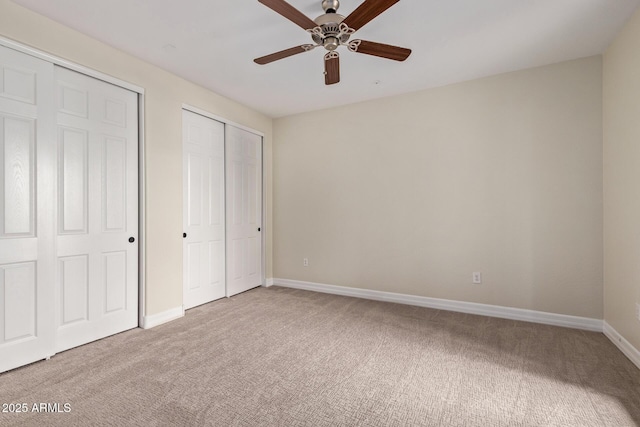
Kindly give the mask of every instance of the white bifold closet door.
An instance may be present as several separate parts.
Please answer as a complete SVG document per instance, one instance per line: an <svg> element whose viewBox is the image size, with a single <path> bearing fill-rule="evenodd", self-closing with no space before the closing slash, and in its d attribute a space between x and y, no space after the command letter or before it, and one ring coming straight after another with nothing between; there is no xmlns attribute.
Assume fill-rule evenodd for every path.
<svg viewBox="0 0 640 427"><path fill-rule="evenodd" d="M0 277L0 372L45 358L54 354L54 285L55 267L53 231L54 224L55 156L55 140L49 131L54 128L53 116L50 111L54 97L53 64L34 58L0 46Z"/></svg>
<svg viewBox="0 0 640 427"><path fill-rule="evenodd" d="M188 309L225 296L225 220L224 201L225 193L224 170L224 124L189 111L183 110L183 220L184 224L183 245L183 288L184 308Z"/></svg>
<svg viewBox="0 0 640 427"><path fill-rule="evenodd" d="M57 226L57 324L56 351L60 351L135 327L138 323L138 148L137 95L130 91L67 69L55 67L58 163Z"/></svg>
<svg viewBox="0 0 640 427"><path fill-rule="evenodd" d="M138 116L137 94L127 90L10 49L0 46L0 372L46 358L60 351L136 327L138 320Z"/></svg>
<svg viewBox="0 0 640 427"><path fill-rule="evenodd" d="M242 129L227 124L225 133L226 171L227 250L227 296L231 296L256 287L262 284L262 137Z"/></svg>

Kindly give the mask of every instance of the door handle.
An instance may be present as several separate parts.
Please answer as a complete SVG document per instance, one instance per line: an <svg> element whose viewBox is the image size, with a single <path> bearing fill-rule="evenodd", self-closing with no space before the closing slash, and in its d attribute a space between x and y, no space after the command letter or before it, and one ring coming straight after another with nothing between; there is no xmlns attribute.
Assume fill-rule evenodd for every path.
<svg viewBox="0 0 640 427"><path fill-rule="evenodd" d="M135 242L135 238L133 237L131 237L127 240L131 243Z"/></svg>
<svg viewBox="0 0 640 427"><path fill-rule="evenodd" d="M262 231L261 230L260 226L258 229L258 232Z"/></svg>
<svg viewBox="0 0 640 427"><path fill-rule="evenodd" d="M185 231L183 234L183 238L186 238L187 237L187 233Z"/></svg>

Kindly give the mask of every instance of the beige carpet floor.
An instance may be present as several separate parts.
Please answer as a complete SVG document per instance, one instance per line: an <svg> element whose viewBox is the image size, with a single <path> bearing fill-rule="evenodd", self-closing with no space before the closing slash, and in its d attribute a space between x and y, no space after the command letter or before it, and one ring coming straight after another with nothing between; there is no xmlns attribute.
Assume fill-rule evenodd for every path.
<svg viewBox="0 0 640 427"><path fill-rule="evenodd" d="M0 413L0 425L67 426L117 425L130 426L334 426L630 426L640 424L640 371L601 334L590 332L274 287L258 289L190 310L185 317L150 330L136 329L56 355L52 358L0 375L0 403L55 403L71 405L69 413Z"/></svg>

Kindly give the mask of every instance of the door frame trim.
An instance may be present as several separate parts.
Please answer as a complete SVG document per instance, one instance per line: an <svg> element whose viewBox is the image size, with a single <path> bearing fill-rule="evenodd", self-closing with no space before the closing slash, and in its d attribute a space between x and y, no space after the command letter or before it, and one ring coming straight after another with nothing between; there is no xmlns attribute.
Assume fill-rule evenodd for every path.
<svg viewBox="0 0 640 427"><path fill-rule="evenodd" d="M144 119L145 103L145 92L144 88L93 69L59 57L4 37L0 36L0 45L48 62L80 73L128 90L137 94L138 106L138 180L138 253L139 260L138 271L138 326L143 328L146 311L145 296L146 292L146 263L145 246L146 242L145 229L146 222L145 201L145 127Z"/></svg>
<svg viewBox="0 0 640 427"><path fill-rule="evenodd" d="M144 95L144 88L122 80L93 69L56 56L9 39L0 36L0 45L13 49L26 54L69 69L123 88Z"/></svg>
<svg viewBox="0 0 640 427"><path fill-rule="evenodd" d="M182 103L182 109L183 109L223 123L226 125L230 125L241 129L264 138L265 134L257 130L241 124L232 121L223 117L213 114L194 106L188 104Z"/></svg>
<svg viewBox="0 0 640 427"><path fill-rule="evenodd" d="M146 191L145 144L145 97L143 93L138 93L138 125L139 129L138 140L138 219L138 282L138 326L144 328L146 313L146 229Z"/></svg>
<svg viewBox="0 0 640 427"><path fill-rule="evenodd" d="M211 113L207 111L189 104L183 103L182 110L186 110L191 112L223 123L225 126L230 125L261 137L261 154L262 186L261 226L261 261L262 269L261 286L266 286L266 245L268 229L266 219L267 206L266 205L267 196L266 191L265 162L265 134L255 129L232 121L223 117ZM226 217L225 219L225 228L226 226ZM226 241L225 243L225 251L226 249ZM225 284L226 286L226 277Z"/></svg>

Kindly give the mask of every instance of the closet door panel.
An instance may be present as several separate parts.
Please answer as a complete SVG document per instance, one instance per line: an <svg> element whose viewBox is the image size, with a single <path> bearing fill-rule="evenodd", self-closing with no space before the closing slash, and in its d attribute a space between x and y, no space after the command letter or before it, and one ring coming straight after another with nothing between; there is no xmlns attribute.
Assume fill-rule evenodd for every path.
<svg viewBox="0 0 640 427"><path fill-rule="evenodd" d="M135 327L138 323L138 150L137 95L127 90L60 67L56 67L56 117L58 132L58 224L57 233L58 289L58 305L64 307L57 315L56 351L61 351Z"/></svg>
<svg viewBox="0 0 640 427"><path fill-rule="evenodd" d="M53 229L54 219L53 210L55 150L51 136L54 126L51 110L53 106L53 65L43 61L0 46L0 337L0 372L51 356L54 352L54 271L53 252L54 244Z"/></svg>
<svg viewBox="0 0 640 427"><path fill-rule="evenodd" d="M36 286L36 262L26 262L18 264L7 264L2 267L2 284L4 289L5 309L4 341L8 343L14 341L25 339L32 339L37 338L37 332L36 323L37 317L36 308L37 310L36 297L37 293Z"/></svg>
<svg viewBox="0 0 640 427"><path fill-rule="evenodd" d="M58 208L59 225L58 229L60 234L86 234L88 225L88 137L87 132L78 129L59 127L59 158L58 162L60 171L58 192L60 201Z"/></svg>
<svg viewBox="0 0 640 427"><path fill-rule="evenodd" d="M102 232L119 232L126 231L127 227L127 199L126 201L127 167L126 161L127 154L126 139L109 137L105 137L104 141L102 157L103 163L102 168L104 172L102 193L103 197L102 204L103 208L102 223Z"/></svg>
<svg viewBox="0 0 640 427"><path fill-rule="evenodd" d="M262 285L262 233L262 137L233 126L227 125L225 138L227 191L226 200L227 215L230 219L227 224L227 248L228 257L227 296L231 296Z"/></svg>
<svg viewBox="0 0 640 427"><path fill-rule="evenodd" d="M79 322L84 322L88 321L89 303L88 298L89 294L88 287L89 283L88 276L89 271L88 258L85 254L80 256L60 257L59 270L61 289L61 325L67 325Z"/></svg>
<svg viewBox="0 0 640 427"><path fill-rule="evenodd" d="M206 303L225 296L225 262L224 243L225 237L224 190L224 124L185 110L183 114L183 192L184 196L183 219L185 236L183 246L183 296L185 309Z"/></svg>

